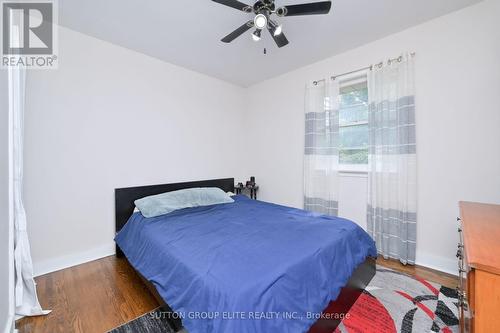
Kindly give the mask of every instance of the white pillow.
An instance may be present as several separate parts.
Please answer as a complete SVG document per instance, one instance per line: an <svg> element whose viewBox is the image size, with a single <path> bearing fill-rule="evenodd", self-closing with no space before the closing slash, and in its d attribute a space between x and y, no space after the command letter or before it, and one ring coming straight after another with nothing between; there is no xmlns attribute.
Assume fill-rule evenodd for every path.
<svg viewBox="0 0 500 333"><path fill-rule="evenodd" d="M235 201L227 195L221 188L209 187L205 188L190 188L154 195L139 199L134 202L141 212L143 216L148 218L163 215L173 211L185 208L203 206L226 203L231 203Z"/></svg>

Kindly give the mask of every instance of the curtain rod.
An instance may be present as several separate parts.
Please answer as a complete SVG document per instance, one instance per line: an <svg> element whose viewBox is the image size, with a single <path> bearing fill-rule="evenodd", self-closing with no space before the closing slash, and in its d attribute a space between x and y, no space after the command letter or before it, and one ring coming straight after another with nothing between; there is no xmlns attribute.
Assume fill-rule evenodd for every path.
<svg viewBox="0 0 500 333"><path fill-rule="evenodd" d="M333 76L329 77L332 79L330 80L335 80L336 78L363 71L367 70L371 70L373 66L370 66L366 67L351 71L340 74ZM320 82L326 81L324 80L326 79L323 79L319 80L313 81L313 84L316 85Z"/></svg>
<svg viewBox="0 0 500 333"><path fill-rule="evenodd" d="M355 70L336 75L330 77L331 80L334 80L340 77L352 74L363 71L370 70L370 71L375 67L381 68L383 65L383 61L380 62L374 65L372 65ZM391 58L387 61L389 65L393 62L396 61L401 62L403 59L403 55L399 55L401 56L395 58ZM324 80L326 79L322 79L314 81L313 80L313 84L316 85L320 82L326 81ZM412 58L417 53L413 52L409 54Z"/></svg>

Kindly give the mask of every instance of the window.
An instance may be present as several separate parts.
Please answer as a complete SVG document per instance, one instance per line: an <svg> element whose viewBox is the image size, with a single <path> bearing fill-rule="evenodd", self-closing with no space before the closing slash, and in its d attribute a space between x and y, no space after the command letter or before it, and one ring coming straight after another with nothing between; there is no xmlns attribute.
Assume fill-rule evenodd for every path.
<svg viewBox="0 0 500 333"><path fill-rule="evenodd" d="M361 171L365 170L368 160L368 93L367 80L366 76L364 76L340 81L340 87L339 130L339 161L341 165L341 169L350 170Z"/></svg>

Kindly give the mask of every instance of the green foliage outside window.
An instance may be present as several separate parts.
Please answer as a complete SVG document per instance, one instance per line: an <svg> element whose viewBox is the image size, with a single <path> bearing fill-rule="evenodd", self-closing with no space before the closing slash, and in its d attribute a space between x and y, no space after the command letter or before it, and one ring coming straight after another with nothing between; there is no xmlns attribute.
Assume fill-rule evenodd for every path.
<svg viewBox="0 0 500 333"><path fill-rule="evenodd" d="M339 158L341 164L368 164L368 90L366 81L359 82L352 84L344 84L340 89L340 98L339 123L340 127L339 134Z"/></svg>

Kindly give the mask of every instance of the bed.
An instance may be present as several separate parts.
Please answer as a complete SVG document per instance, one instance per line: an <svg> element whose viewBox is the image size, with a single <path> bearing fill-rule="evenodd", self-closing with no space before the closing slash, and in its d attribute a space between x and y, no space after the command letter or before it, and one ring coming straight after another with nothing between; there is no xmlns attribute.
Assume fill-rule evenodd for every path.
<svg viewBox="0 0 500 333"><path fill-rule="evenodd" d="M183 326L191 333L204 332L332 332L341 319L374 275L376 250L372 239L353 222L288 207L252 200L241 195L233 197L234 203L188 208L153 218L146 218L134 210L134 200L147 196L181 189L199 187L217 187L227 192L233 190L234 178L116 189L115 194L117 256L124 255L162 305L173 314L174 324L178 330Z"/></svg>

